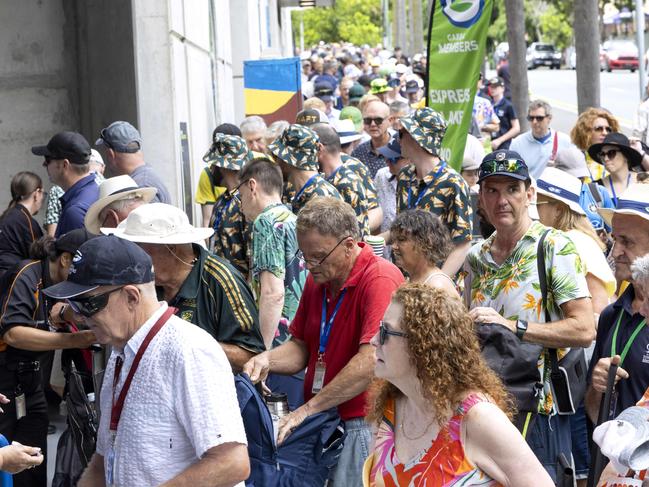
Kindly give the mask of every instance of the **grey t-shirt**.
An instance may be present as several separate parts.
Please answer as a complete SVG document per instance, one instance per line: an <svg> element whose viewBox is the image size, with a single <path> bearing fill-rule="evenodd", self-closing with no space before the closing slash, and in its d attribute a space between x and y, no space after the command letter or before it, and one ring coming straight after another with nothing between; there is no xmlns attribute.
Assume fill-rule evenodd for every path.
<svg viewBox="0 0 649 487"><path fill-rule="evenodd" d="M157 189L157 193L151 202L153 203L158 202L169 204L172 204L170 195L166 187L157 173L150 165L146 164L138 167L129 175L136 181L139 187L154 187Z"/></svg>

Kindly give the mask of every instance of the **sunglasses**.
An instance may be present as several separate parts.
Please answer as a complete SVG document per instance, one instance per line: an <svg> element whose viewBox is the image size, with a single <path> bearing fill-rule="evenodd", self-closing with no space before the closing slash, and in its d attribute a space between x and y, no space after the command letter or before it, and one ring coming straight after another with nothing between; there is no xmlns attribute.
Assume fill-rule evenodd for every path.
<svg viewBox="0 0 649 487"><path fill-rule="evenodd" d="M480 177L488 175L499 172L518 173L525 170L525 166L522 160L515 159L506 159L499 161L494 161L483 163L480 167Z"/></svg>
<svg viewBox="0 0 649 487"><path fill-rule="evenodd" d="M620 151L616 149L611 149L607 151L601 151L598 155L599 159L602 160L607 159L611 160L615 158L616 156Z"/></svg>
<svg viewBox="0 0 649 487"><path fill-rule="evenodd" d="M124 286L119 287L104 293L84 298L74 299L67 299L68 304L70 305L74 312L83 316L89 318L104 309L107 305L111 294L122 289Z"/></svg>
<svg viewBox="0 0 649 487"><path fill-rule="evenodd" d="M364 124L369 126L373 123L378 126L380 126L385 120L385 118L379 117L364 117L363 120Z"/></svg>
<svg viewBox="0 0 649 487"><path fill-rule="evenodd" d="M541 116L536 116L528 115L527 118L528 121L533 122L531 121L542 122L546 117L547 119L547 115Z"/></svg>
<svg viewBox="0 0 649 487"><path fill-rule="evenodd" d="M386 327L386 323L384 321L380 321L379 332L379 343L381 346L385 344L388 335L400 337L407 337L406 333L390 330Z"/></svg>
<svg viewBox="0 0 649 487"><path fill-rule="evenodd" d="M612 131L611 127L609 126L594 126L592 131L601 132L611 133Z"/></svg>
<svg viewBox="0 0 649 487"><path fill-rule="evenodd" d="M342 242L346 240L350 236L345 236L336 244L330 252L325 255L322 259L318 260L310 259L306 259L302 251L298 250L295 254L294 258L298 259L311 267L317 267L322 265L326 260L338 247Z"/></svg>

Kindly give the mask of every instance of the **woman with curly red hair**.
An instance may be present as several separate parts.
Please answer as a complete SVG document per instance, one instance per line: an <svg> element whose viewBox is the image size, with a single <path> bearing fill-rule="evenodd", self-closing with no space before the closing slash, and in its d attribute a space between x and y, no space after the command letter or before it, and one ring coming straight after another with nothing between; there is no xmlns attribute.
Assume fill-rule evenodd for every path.
<svg viewBox="0 0 649 487"><path fill-rule="evenodd" d="M589 157L587 150L591 145L602 143L607 134L620 131L619 123L615 117L605 109L590 107L580 114L575 124L570 133L572 142L584 153L587 159L587 165L590 175L591 182L602 180L606 175L604 167Z"/></svg>
<svg viewBox="0 0 649 487"><path fill-rule="evenodd" d="M380 325L379 332L371 341L376 350L375 374L379 379L375 385L375 401L367 420L376 426L374 447L364 466L364 483L365 487L426 485L433 487L456 485L471 486L523 485L552 486L552 481L510 420L513 408L501 382L482 358L473 328L474 324L459 298L444 290L417 283L404 285L396 291Z"/></svg>

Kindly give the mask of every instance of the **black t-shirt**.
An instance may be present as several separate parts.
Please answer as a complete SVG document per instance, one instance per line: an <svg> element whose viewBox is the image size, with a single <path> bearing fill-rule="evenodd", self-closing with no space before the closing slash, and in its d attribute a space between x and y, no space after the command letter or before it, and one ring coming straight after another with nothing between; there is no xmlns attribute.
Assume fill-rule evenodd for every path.
<svg viewBox="0 0 649 487"><path fill-rule="evenodd" d="M20 204L16 204L16 206L8 210L7 214L0 221L0 276L11 269L20 261L29 258L29 247L36 240L43 236L42 230L37 222L33 218L27 208Z"/></svg>
<svg viewBox="0 0 649 487"><path fill-rule="evenodd" d="M500 120L500 127L498 131L492 135L492 139L495 139L501 136L510 130L512 126L512 120L517 118L513 105L506 98L502 98L498 103L494 104L494 110ZM505 149L509 148L512 138L500 145L498 149Z"/></svg>
<svg viewBox="0 0 649 487"><path fill-rule="evenodd" d="M42 293L42 289L52 284L49 275L48 261L26 260L20 262L12 271L3 277L0 286L1 295L0 300L0 339L10 329L17 326L26 326L45 330L49 329L47 320L49 305ZM36 352L18 349L8 346L3 341L0 345L0 352L6 353L6 362L27 361L34 361L39 360L48 352Z"/></svg>
<svg viewBox="0 0 649 487"><path fill-rule="evenodd" d="M589 384L592 370L600 358L612 357L612 341L617 322L621 315L620 323L614 350L619 356L636 328L645 319L638 313L633 314L631 306L635 295L631 284L615 303L607 306L600 315L596 341L589 371ZM649 384L649 327L645 325L641 329L632 344L621 366L629 373L629 378L620 380L617 385L616 414L633 405L642 397Z"/></svg>

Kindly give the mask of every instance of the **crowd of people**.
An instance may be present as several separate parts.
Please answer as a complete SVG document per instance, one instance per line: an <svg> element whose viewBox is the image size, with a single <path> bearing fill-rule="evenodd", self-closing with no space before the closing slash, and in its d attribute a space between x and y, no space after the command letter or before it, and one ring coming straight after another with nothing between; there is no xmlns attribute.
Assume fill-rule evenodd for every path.
<svg viewBox="0 0 649 487"><path fill-rule="evenodd" d="M552 129L552 107L544 100L531 100L526 115L531 130L524 132L511 102L506 60L485 84L480 75L461 169L440 158L447 121L424 102L425 58L396 51L371 55L370 50L318 48L303 64L304 109L294 119L266 123L260 115L215 127L193 199L202 209L196 224L173 203L162 173L146 161L140 132L128 122L115 121L101 131L93 146L78 132L62 132L30 151L40 157L53 186L46 196L44 183L34 171L21 171L10 180L11 202L0 220L0 433L14 444L0 449L0 468L15 473L15 486L45 487L48 425L47 393L65 363L92 373L89 346L99 344L111 351L100 389L87 384L100 415L95 452L77 483L81 487L120 485L243 485L257 467L250 432L262 427L240 411L239 377L262 384L263 397L285 396L288 410L275 422L274 452L298 434L312 417L334 411L344 429L344 442L327 481L334 486L558 485L571 465L578 485L586 485L592 448L587 423L596 423L612 363L618 367L610 417L639 402L649 387L648 328L649 185L645 185L649 159L642 135L623 135L613 112L591 107L579 115L569 135ZM481 350L485 335L494 331L532 352L533 391L524 399ZM565 415L554 376L556 361L581 349L588 370L585 396ZM44 228L34 217L45 208Z"/></svg>

